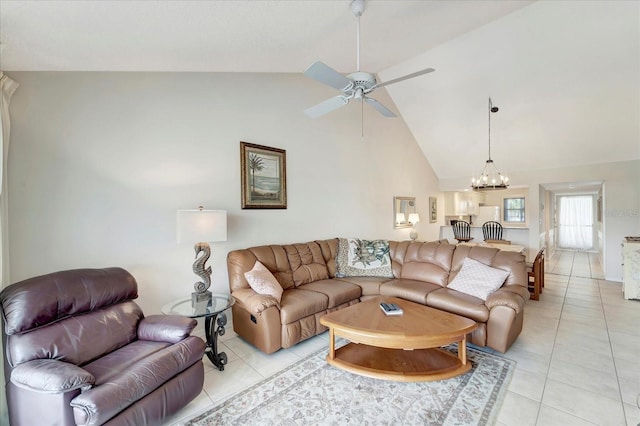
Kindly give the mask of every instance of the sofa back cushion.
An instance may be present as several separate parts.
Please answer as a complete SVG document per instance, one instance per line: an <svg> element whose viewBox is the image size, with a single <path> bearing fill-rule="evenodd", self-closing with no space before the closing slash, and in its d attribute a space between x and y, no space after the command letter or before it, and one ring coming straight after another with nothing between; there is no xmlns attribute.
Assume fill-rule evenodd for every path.
<svg viewBox="0 0 640 426"><path fill-rule="evenodd" d="M427 282L439 285L443 287L448 283L449 273L453 256L456 246L446 243L436 242L401 242L390 245L392 251L391 255L392 261L397 264L394 268L394 275L399 278L415 280Z"/></svg>
<svg viewBox="0 0 640 426"><path fill-rule="evenodd" d="M63 319L54 323L19 334L14 334L7 337L7 360L12 367L25 362L36 359L55 359L78 365L82 365L123 346L137 339L137 326L143 315L139 306L133 300Z"/></svg>
<svg viewBox="0 0 640 426"><path fill-rule="evenodd" d="M315 242L308 242L299 244L285 245L284 248L287 255L292 273L293 280L295 287L305 284L320 280L329 278L328 270L319 244Z"/></svg>
<svg viewBox="0 0 640 426"><path fill-rule="evenodd" d="M68 317L125 301L137 298L137 284L133 276L122 268L105 268L103 269L79 269L56 272L28 279L14 284L5 288L0 295L6 335L21 333L61 320Z"/></svg>
<svg viewBox="0 0 640 426"><path fill-rule="evenodd" d="M491 267L500 269L510 272L503 286L514 285L522 285L527 282L526 264L524 255L516 252L506 251L501 251L495 248L489 247L457 245L453 258L450 275L448 280L449 284L455 277L462 267L465 258L469 257Z"/></svg>
<svg viewBox="0 0 640 426"><path fill-rule="evenodd" d="M232 251L227 254L227 264L230 292L245 288L250 288L249 284L246 280L244 274L252 269L256 261L260 261L274 276L283 288L285 289L294 287L293 275L287 254L283 246L277 245L267 245Z"/></svg>
<svg viewBox="0 0 640 426"><path fill-rule="evenodd" d="M334 238L333 239L323 240L317 240L315 241L319 246L321 250L327 269L330 278L334 278L336 274L337 270L336 258L337 258L339 238Z"/></svg>

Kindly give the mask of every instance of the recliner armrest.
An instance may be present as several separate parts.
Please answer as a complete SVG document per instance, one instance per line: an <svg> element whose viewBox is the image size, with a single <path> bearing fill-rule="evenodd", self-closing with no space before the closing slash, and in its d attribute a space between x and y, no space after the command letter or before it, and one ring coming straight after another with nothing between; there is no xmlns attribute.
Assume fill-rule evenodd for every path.
<svg viewBox="0 0 640 426"><path fill-rule="evenodd" d="M233 291L231 294L236 300L237 304L249 312L255 315L259 315L271 306L275 306L279 309L280 307L277 301L273 296L258 294L253 289L247 288Z"/></svg>
<svg viewBox="0 0 640 426"><path fill-rule="evenodd" d="M188 337L197 324L196 319L173 315L154 315L143 318L138 325L137 334L139 340L144 340L161 342L176 343L183 340Z"/></svg>
<svg viewBox="0 0 640 426"><path fill-rule="evenodd" d="M91 388L95 383L95 377L87 371L76 365L61 361L52 359L38 359L23 363L17 366L12 370L10 380L16 386L36 392L54 394L64 393L76 389L86 390Z"/></svg>
<svg viewBox="0 0 640 426"><path fill-rule="evenodd" d="M488 296L485 302L485 304L489 310L496 306L506 306L514 309L516 313L520 313L524 309L525 300L519 292L515 291L511 291L508 287L517 287L515 286L508 286L506 287L502 287Z"/></svg>

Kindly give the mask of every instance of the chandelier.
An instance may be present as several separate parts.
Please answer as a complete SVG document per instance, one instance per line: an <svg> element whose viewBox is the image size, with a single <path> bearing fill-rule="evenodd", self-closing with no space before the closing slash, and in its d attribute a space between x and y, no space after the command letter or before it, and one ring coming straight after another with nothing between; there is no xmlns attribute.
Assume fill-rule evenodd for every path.
<svg viewBox="0 0 640 426"><path fill-rule="evenodd" d="M471 186L473 190L478 191L501 190L508 187L509 178L501 173L496 167L491 158L491 113L496 113L499 109L498 107L494 107L490 97L488 102L489 108L488 121L489 125L488 138L489 145L488 158L482 172L479 177L473 177L471 181Z"/></svg>

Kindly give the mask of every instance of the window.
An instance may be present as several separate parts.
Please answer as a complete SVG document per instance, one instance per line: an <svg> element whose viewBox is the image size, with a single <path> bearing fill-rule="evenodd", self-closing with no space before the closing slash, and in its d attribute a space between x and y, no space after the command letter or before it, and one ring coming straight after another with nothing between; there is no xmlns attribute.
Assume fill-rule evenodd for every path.
<svg viewBox="0 0 640 426"><path fill-rule="evenodd" d="M504 198L504 221L506 222L525 223L525 197L519 197L517 198Z"/></svg>

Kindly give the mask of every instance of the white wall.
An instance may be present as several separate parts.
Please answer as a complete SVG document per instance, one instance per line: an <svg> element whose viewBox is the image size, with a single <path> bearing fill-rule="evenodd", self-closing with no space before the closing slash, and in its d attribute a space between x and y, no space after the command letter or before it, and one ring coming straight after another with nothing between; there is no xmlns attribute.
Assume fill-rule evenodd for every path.
<svg viewBox="0 0 640 426"><path fill-rule="evenodd" d="M192 246L175 244L175 210L200 206L228 211L228 242L212 244L213 292L228 292L225 256L232 249L270 243L291 243L341 236L369 238L408 239L409 229L393 230L393 196L415 196L420 217L428 218L428 196L439 196L439 206L444 206L435 175L402 119L386 119L364 106L365 137L360 138L360 104L351 105L315 121L304 116L303 109L334 95L334 91L296 74L118 73L43 73L15 72L10 76L21 84L12 101L12 140L9 156L10 249L12 282L57 270L87 267L121 266L132 272L139 282L139 302L147 314L158 312L161 306L173 298L189 295L197 278L191 271L194 253ZM287 150L288 210L241 210L240 205L240 140ZM417 227L421 239L437 239L442 212L437 223L420 222ZM383 89L375 97L394 110L395 106Z"/></svg>
<svg viewBox="0 0 640 426"><path fill-rule="evenodd" d="M632 235L640 235L640 160L550 169L543 169L511 174L511 181L513 185L529 187L527 203L535 208L529 209L529 247L531 251L537 249L540 243L540 233L544 232L544 227L539 226L540 209L534 207L540 205L540 192L538 188L539 184L591 181L604 181L603 204L603 250L605 274L608 280L617 281L622 281L622 260L620 244L625 236ZM465 187L467 179L440 180L440 189L444 191L454 190Z"/></svg>

